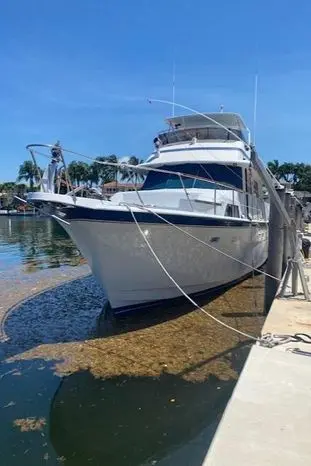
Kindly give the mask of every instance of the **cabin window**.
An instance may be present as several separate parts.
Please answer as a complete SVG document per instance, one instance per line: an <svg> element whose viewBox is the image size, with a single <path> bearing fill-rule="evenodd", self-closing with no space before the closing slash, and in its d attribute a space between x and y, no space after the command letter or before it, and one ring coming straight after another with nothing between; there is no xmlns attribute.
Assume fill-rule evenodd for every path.
<svg viewBox="0 0 311 466"><path fill-rule="evenodd" d="M239 211L239 207L235 205L231 204L227 204L225 212L225 216L239 218L240 216Z"/></svg>
<svg viewBox="0 0 311 466"><path fill-rule="evenodd" d="M181 142L191 141L194 137L198 140L205 140L234 141L239 140L233 135L236 134L240 139L245 140L243 133L239 130L228 128L231 132L230 134L226 129L218 127L212 127L206 128L201 128L178 129L159 134L158 138L161 142L164 145Z"/></svg>
<svg viewBox="0 0 311 466"><path fill-rule="evenodd" d="M168 165L157 167L162 169L191 175L206 179L207 180L196 179L183 177L182 179L184 186L188 189L192 188L207 189L230 189L234 188L242 190L243 186L242 175L242 171L241 167L228 166L217 164L178 164L176 165ZM147 176L143 186L141 190L166 189L180 189L182 186L179 176L172 173L163 173L150 171Z"/></svg>

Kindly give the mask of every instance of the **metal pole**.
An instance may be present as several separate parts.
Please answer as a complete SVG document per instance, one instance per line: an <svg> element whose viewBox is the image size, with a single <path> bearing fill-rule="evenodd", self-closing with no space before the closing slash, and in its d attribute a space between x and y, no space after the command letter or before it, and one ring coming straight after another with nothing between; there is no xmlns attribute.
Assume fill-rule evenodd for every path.
<svg viewBox="0 0 311 466"><path fill-rule="evenodd" d="M268 274L281 280L282 276L283 248L283 233L284 219L275 202L273 200L270 208L269 229L269 238L268 251L267 272ZM268 313L279 286L279 281L266 275L265 282L265 312ZM281 202L284 202L285 193L284 189L277 188L276 192Z"/></svg>
<svg viewBox="0 0 311 466"><path fill-rule="evenodd" d="M60 149L61 157L62 162L63 164L65 175L65 179L67 187L67 192L71 192L69 191L73 189L73 187L70 178L65 161L63 155L62 149Z"/></svg>
<svg viewBox="0 0 311 466"><path fill-rule="evenodd" d="M216 193L216 189L214 189L214 215L216 215L217 210L216 212L217 207L216 205L217 197L216 199L217 194Z"/></svg>
<svg viewBox="0 0 311 466"><path fill-rule="evenodd" d="M40 170L36 162L36 157L35 159L34 153L32 149L29 150L33 160L33 162L35 166L38 176L38 177L40 181L40 186L42 186L42 178Z"/></svg>
<svg viewBox="0 0 311 466"><path fill-rule="evenodd" d="M282 268L283 274L285 271L288 263L288 259L293 257L293 252L291 249L290 241L289 237L292 233L290 228L286 225L284 225L284 235L283 256L283 263ZM291 194L286 192L285 195L284 205L287 212L290 213L291 198Z"/></svg>
<svg viewBox="0 0 311 466"><path fill-rule="evenodd" d="M294 211L295 217L294 221L296 226L292 228L296 234L295 235L295 241L294 260L292 274L292 293L295 297L296 296L298 292L298 266L297 262L299 259L300 250L299 248L300 240L298 231L300 227L299 222L300 224L299 211L299 205L295 198L295 204Z"/></svg>
<svg viewBox="0 0 311 466"><path fill-rule="evenodd" d="M179 172L179 178L182 186L184 190L188 201L192 211L194 211L194 209L190 198L183 182L181 174Z"/></svg>
<svg viewBox="0 0 311 466"><path fill-rule="evenodd" d="M286 292L286 290L290 276L292 272L293 268L293 264L292 259L289 259L288 262L287 266L283 279L282 285L280 290L279 297L284 297Z"/></svg>
<svg viewBox="0 0 311 466"><path fill-rule="evenodd" d="M258 173L261 177L270 195L270 199L272 204L276 207L278 214L283 216L284 224L289 227L292 233L293 234L289 234L289 238L292 250L292 251L296 251L296 232L292 225L292 221L289 215L280 199L271 177L265 167L263 163L258 156L254 148L251 148L251 160L254 166ZM293 274L296 264L297 267L303 290L305 298L309 301L311 299L303 269L302 263L300 257L296 253L295 260L293 264ZM267 307L268 305L268 299L267 301Z"/></svg>
<svg viewBox="0 0 311 466"><path fill-rule="evenodd" d="M263 163L258 156L256 152L252 149L251 159L254 167L261 177L269 193L271 199L271 203L275 204L276 209L282 214L284 218L284 222L289 226L291 226L291 220L287 212L283 203L281 202L276 189L273 185L273 182L265 167Z"/></svg>
<svg viewBox="0 0 311 466"><path fill-rule="evenodd" d="M294 204L295 226L294 230L296 233L295 240L296 238L295 244L294 259L292 275L292 292L294 296L298 294L298 274L299 270L297 261L300 260L300 246L302 238L302 233L298 233L301 232L302 222L302 209L300 205L294 197Z"/></svg>

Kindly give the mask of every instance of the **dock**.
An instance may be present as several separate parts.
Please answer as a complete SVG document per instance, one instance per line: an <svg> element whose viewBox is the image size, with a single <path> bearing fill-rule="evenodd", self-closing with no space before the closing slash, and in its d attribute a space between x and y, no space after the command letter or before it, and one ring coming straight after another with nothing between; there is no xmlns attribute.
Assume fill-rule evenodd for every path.
<svg viewBox="0 0 311 466"><path fill-rule="evenodd" d="M311 344L299 342L291 342L269 348L255 344L251 350L245 365L218 427L204 461L203 466L279 466L304 466L311 463L311 444L310 440L311 422ZM311 305L298 290L298 295L294 297L275 298L262 330L262 335L269 333L282 334L311 333ZM311 260L304 263L304 272L310 288L311 278Z"/></svg>

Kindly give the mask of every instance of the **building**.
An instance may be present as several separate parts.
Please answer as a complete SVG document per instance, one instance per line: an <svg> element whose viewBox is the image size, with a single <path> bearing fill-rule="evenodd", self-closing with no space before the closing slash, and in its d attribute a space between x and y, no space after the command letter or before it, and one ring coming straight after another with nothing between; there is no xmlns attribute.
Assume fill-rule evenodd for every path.
<svg viewBox="0 0 311 466"><path fill-rule="evenodd" d="M118 192L135 191L135 186L133 183L124 183L113 181L112 182L106 183L102 186L102 193L108 197L109 197ZM141 189L142 185L143 184L139 183L136 186L137 190Z"/></svg>

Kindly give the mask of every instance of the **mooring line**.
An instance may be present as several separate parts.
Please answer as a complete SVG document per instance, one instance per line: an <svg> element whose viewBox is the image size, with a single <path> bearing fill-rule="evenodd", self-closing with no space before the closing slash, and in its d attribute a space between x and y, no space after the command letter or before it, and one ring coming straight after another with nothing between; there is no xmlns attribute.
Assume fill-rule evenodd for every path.
<svg viewBox="0 0 311 466"><path fill-rule="evenodd" d="M122 203L122 205L129 207L135 207L146 211L153 214L169 225L200 243L221 254L228 258L229 258L247 267L252 271L255 271L263 275L271 278L279 282L282 282L282 280L272 275L267 273L262 270L242 261L212 245L198 238L190 233L184 229L179 227L162 216L153 210L146 207L138 204L134 204Z"/></svg>
<svg viewBox="0 0 311 466"><path fill-rule="evenodd" d="M137 220L133 210L131 206L127 206L130 212L139 232L144 240L150 251L157 262L166 275L187 300L199 310L216 322L226 328L232 331L250 339L256 342L260 341L260 339L249 334L241 331L227 324L214 316L207 311L194 301L183 289L176 281L167 270L161 261L148 240L141 228Z"/></svg>

